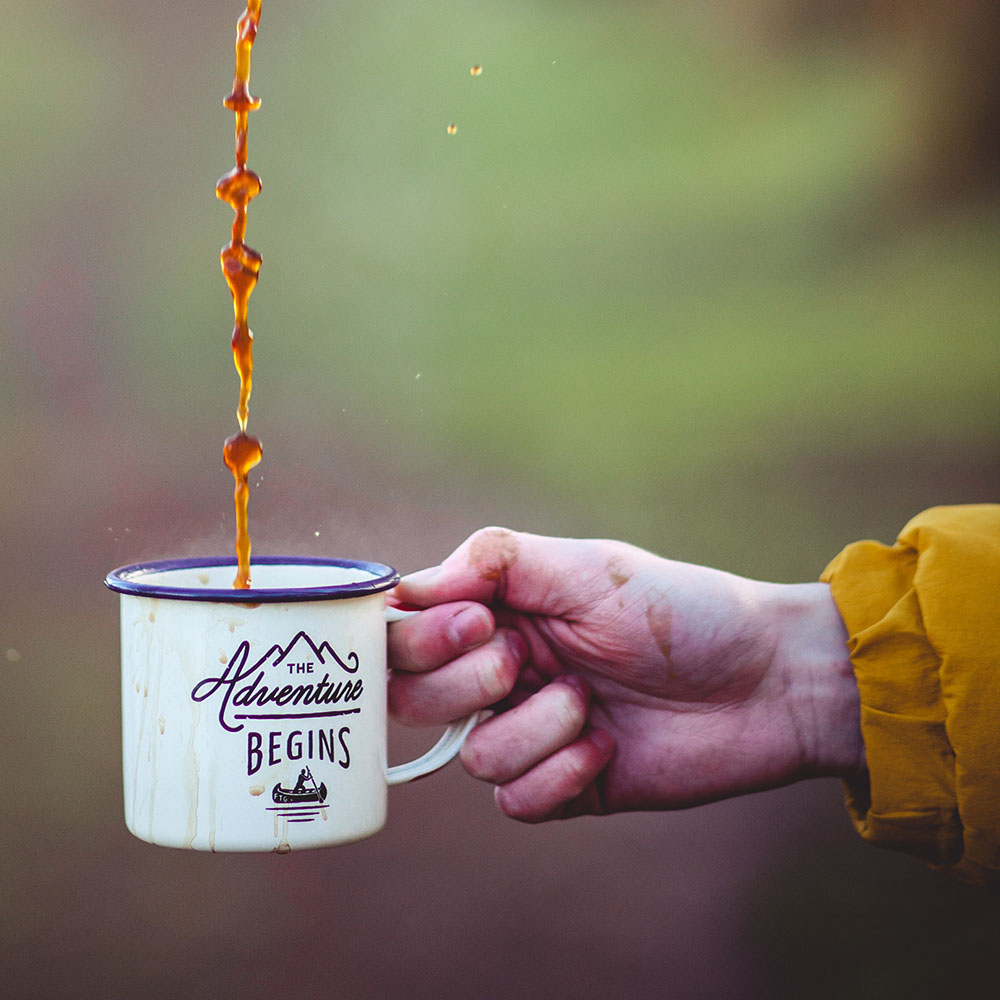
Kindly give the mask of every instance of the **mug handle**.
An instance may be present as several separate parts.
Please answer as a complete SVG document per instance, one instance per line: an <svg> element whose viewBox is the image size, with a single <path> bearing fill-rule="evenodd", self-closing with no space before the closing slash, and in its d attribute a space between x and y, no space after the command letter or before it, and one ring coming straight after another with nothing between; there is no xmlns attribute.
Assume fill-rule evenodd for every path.
<svg viewBox="0 0 1000 1000"><path fill-rule="evenodd" d="M476 712L463 719L451 723L433 747L421 756L414 760L387 768L386 775L387 784L391 786L408 782L439 769L452 760L458 753L466 737L479 720L480 713ZM385 619L387 623L402 620L420 612L391 607L385 607Z"/></svg>

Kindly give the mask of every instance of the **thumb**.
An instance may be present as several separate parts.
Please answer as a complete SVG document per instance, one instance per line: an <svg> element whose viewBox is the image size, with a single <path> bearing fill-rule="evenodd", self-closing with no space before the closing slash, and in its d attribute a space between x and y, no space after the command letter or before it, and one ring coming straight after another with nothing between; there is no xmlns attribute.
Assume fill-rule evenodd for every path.
<svg viewBox="0 0 1000 1000"><path fill-rule="evenodd" d="M592 578L595 566L603 567L606 560L593 548L601 543L541 536L490 526L475 532L438 566L416 572L403 578L394 593L401 601L422 607L462 600L470 600L489 605L501 604L513 610L540 614L561 615L583 603L586 580Z"/></svg>

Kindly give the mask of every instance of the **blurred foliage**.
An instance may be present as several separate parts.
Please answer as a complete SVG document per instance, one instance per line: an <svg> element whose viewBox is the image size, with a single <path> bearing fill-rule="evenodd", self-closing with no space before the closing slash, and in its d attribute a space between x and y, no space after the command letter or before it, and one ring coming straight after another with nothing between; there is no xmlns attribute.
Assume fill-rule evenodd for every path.
<svg viewBox="0 0 1000 1000"><path fill-rule="evenodd" d="M251 208L249 242L265 254L261 282L250 307L258 360L251 423L265 441L287 434L312 453L331 437L378 437L391 426L390 462L470 472L569 505L566 529L627 535L655 547L685 545L661 519L676 504L685 536L703 536L687 555L720 559L742 540L698 495L736 479L749 496L738 517L766 531L778 510L810 505L809 484L764 495L751 480L788 475L808 455L830 454L849 477L854 454L928 460L955 450L995 458L997 266L1000 258L996 208L979 203L899 216L893 182L915 150L906 130L910 66L892 50L836 35L800 46L761 46L739 31L726 5L437 3L428 7L316 2L266 10L252 78L264 108L251 118L250 162L264 178L264 192ZM143 401L135 410L204 434L227 434L235 385L226 347L228 299L213 260L228 228L228 210L213 200L212 181L231 161L228 114L221 109L229 26L212 23L211 41L178 19L142 59L132 34L107 32L120 5L104 4L94 22L67 27L50 13L19 15L4 72L42 81L44 89L20 86L46 114L20 120L31 139L13 159L22 235L40 242L53 281L88 286L92 313L45 329L42 363L58 376L92 350L116 394ZM86 254L37 227L39 197L88 244ZM51 40L41 61L28 64L16 29L34 37L47 26ZM70 113L56 97L64 75L84 86ZM824 553L859 527L852 518L818 541ZM24 379L5 387L6 406L25 411ZM80 153L68 178L65 159L46 152L62 142ZM71 223L107 211L87 232ZM869 527L895 529L901 510ZM29 108L14 101L4 111L25 116Z"/></svg>
<svg viewBox="0 0 1000 1000"><path fill-rule="evenodd" d="M812 579L843 543L865 534L889 540L911 513L933 503L997 499L1000 233L995 187L996 37L989 4L795 3L437 0L419 5L353 0L266 3L250 82L264 105L250 120L249 163L265 184L251 208L247 240L265 259L250 309L257 369L249 423L266 447L250 512L256 552L313 544L318 516L364 538L404 525L394 547L406 560L435 559L478 523L514 519L513 527L623 537L672 555L772 579ZM5 747L18 775L5 842L22 869L0 913L17 932L8 942L27 971L56 927L68 984L87 954L112 955L91 905L123 936L156 914L146 888L171 901L213 891L189 929L140 946L156 977L172 969L171 940L185 941L192 981L215 965L198 935L232 958L241 942L220 926L243 905L263 927L268 905L240 865L128 853L116 817L113 616L92 592L109 563L232 544L230 489L220 444L233 429L237 386L228 346L232 312L216 258L231 223L213 182L232 165L232 116L220 106L231 79L233 28L240 5L57 0L41 6L0 2L0 249L0 455L5 471L1 650L15 650ZM823 867L830 838L809 829L816 856L787 857L759 876L746 924L771 928L777 962L782 940L801 955L782 982L800 996L833 927L859 920L838 940L890 994L901 949L867 949L866 907L884 890L880 920L902 920L925 875L879 875L848 850ZM595 833L530 832L525 858L540 844L634 842L643 824L633 818ZM123 908L97 898L54 914L49 904L73 880L109 880ZM307 934L303 867L298 889L268 882L292 940ZM940 947L970 948L962 900L949 894ZM39 597L72 588L76 606L55 625L38 619ZM662 898L709 892L670 870ZM511 909L517 896L483 884L475 899ZM864 996L842 975L815 996ZM149 984L140 966L120 972L123 993ZM621 885L647 885L643 871L619 858ZM390 871L395 853L378 845L357 849ZM716 963L706 942L700 964L709 997ZM937 958L927 947L906 975L928 974ZM63 972L57 961L35 980L39 996ZM97 846L110 840L129 860L113 865ZM39 802L33 780L59 793ZM566 887L551 887L563 919ZM996 915L971 907L996 933ZM841 871L862 872L846 892Z"/></svg>

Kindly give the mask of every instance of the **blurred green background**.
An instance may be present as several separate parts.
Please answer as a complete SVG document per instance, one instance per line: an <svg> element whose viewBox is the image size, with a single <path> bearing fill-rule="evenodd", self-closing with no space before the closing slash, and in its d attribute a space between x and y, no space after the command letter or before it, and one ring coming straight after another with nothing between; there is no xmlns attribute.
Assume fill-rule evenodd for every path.
<svg viewBox="0 0 1000 1000"><path fill-rule="evenodd" d="M253 65L249 163L265 182L250 211L248 241L265 259L250 309L257 367L250 422L266 453L251 482L254 551L380 558L408 571L434 562L487 522L558 534L621 537L669 555L771 580L813 580L841 546L859 536L890 540L911 515L930 504L998 500L1000 352L1000 30L993 0L906 7L883 0L657 1L266 0ZM232 218L213 184L233 163L232 115L225 111L239 3L58 0L40 6L1 2L0 67L0 546L0 747L6 767L0 907L5 995L24 997L136 996L547 997L927 997L975 988L990 974L1000 918L995 900L949 884L909 860L864 848L841 811L837 782L817 782L679 814L624 816L526 829L498 816L485 789L456 768L394 794L388 829L362 845L286 857L205 857L151 848L128 837L120 817L116 603L100 584L107 569L143 558L230 552L234 527L221 443L234 428L237 385L228 344L233 314L216 259ZM394 756L410 753L429 737L394 730Z"/></svg>

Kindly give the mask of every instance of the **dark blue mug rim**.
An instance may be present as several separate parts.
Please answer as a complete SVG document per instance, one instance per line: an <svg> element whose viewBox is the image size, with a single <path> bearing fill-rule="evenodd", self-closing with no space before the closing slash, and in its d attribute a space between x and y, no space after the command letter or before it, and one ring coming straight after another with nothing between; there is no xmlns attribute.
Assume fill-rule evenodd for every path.
<svg viewBox="0 0 1000 1000"><path fill-rule="evenodd" d="M234 556L221 557L198 557L149 561L131 564L111 571L105 578L105 585L112 591L135 596L218 603L243 604L281 603L347 599L374 594L391 589L399 582L399 573L388 565L363 560L292 556L266 556L253 558L251 565L251 579L253 566L270 565L301 566L358 569L372 575L364 580L316 587L249 589L192 588L146 581L143 577L156 573L187 569L236 568L238 562Z"/></svg>

